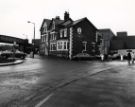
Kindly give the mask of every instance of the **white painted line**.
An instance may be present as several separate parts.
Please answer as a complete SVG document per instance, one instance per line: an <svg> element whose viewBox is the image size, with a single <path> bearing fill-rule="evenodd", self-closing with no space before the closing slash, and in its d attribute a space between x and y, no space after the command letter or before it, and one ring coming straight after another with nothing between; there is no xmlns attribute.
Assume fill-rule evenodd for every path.
<svg viewBox="0 0 135 107"><path fill-rule="evenodd" d="M35 107L41 107L46 101L50 99L51 96L53 96L53 93L50 94L45 98L36 105Z"/></svg>

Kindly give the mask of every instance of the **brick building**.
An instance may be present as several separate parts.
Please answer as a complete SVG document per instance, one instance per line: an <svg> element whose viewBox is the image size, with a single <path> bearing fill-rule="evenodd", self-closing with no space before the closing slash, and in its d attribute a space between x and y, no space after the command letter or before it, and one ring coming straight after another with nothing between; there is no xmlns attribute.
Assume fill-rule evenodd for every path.
<svg viewBox="0 0 135 107"><path fill-rule="evenodd" d="M41 55L48 55L49 48L48 43L49 45L49 27L51 20L47 19L44 19L41 26L40 31L41 35L40 42L40 46L39 51Z"/></svg>
<svg viewBox="0 0 135 107"><path fill-rule="evenodd" d="M111 29L98 29L98 31L96 33L96 41L99 48L100 49L98 49L100 54L103 54L108 55L110 50L111 45L111 41L114 36L115 38L115 35L112 31Z"/></svg>
<svg viewBox="0 0 135 107"><path fill-rule="evenodd" d="M70 18L70 16L68 12L65 12L64 15L64 20L61 20L60 17L57 16L56 18L48 19L44 19L40 30L41 34L41 35L40 54L45 55L55 56L64 57L71 59L72 59L76 57L88 57L91 55L95 54L96 34L97 28L86 18L84 18L74 21Z"/></svg>
<svg viewBox="0 0 135 107"><path fill-rule="evenodd" d="M129 50L132 51L134 51L135 53L135 35L128 35L127 32L117 32L117 36L114 36L111 41L111 49L110 47L111 51L118 51L116 52L121 53L125 55L125 53L126 55Z"/></svg>
<svg viewBox="0 0 135 107"><path fill-rule="evenodd" d="M117 36L115 36L112 38L111 45L111 50L127 49L135 49L135 36L133 35L128 35L127 32L117 32Z"/></svg>

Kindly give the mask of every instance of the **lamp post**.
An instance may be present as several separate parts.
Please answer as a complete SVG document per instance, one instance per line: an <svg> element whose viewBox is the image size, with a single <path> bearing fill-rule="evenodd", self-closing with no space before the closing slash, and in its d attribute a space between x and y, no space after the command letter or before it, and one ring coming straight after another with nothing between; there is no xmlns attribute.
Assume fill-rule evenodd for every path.
<svg viewBox="0 0 135 107"><path fill-rule="evenodd" d="M34 25L34 32L33 43L32 42L33 46L33 56L32 57L34 58L35 46L35 23L30 21L27 22L30 23Z"/></svg>

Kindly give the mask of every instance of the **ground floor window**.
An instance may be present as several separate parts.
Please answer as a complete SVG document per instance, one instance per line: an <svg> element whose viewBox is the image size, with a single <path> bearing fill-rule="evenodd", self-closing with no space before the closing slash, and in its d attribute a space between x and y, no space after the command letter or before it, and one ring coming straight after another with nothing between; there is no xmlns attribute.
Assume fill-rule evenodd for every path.
<svg viewBox="0 0 135 107"><path fill-rule="evenodd" d="M67 42L64 42L64 49L67 49Z"/></svg>
<svg viewBox="0 0 135 107"><path fill-rule="evenodd" d="M58 42L57 45L58 45L57 48L58 50L62 50L62 42Z"/></svg>
<svg viewBox="0 0 135 107"><path fill-rule="evenodd" d="M86 51L87 49L87 41L84 41L82 42L83 46L83 51Z"/></svg>
<svg viewBox="0 0 135 107"><path fill-rule="evenodd" d="M59 51L62 50L60 51L67 50L68 50L68 41L64 41L60 40L62 41L57 41L57 50Z"/></svg>
<svg viewBox="0 0 135 107"><path fill-rule="evenodd" d="M50 43L50 51L55 51L56 49L56 43Z"/></svg>

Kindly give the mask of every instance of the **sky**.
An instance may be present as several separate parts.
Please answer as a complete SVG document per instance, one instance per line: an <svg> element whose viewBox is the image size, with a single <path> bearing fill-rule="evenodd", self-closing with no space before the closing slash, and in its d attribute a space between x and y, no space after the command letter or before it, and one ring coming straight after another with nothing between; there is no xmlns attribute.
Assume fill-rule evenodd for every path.
<svg viewBox="0 0 135 107"><path fill-rule="evenodd" d="M134 13L135 7L135 0L0 0L0 34L3 35L11 36L25 39L27 38L31 40L33 37L33 24L26 22L29 21L34 22L36 27L36 38L40 38L40 34L39 30L41 26L42 22L44 18L51 19L57 16L60 16L62 20L64 16L64 12L67 11L70 13L70 17L74 20L80 19L84 17L87 17L98 29L109 28L116 34L116 32L123 31L127 31L129 35L135 35L135 11Z"/></svg>

